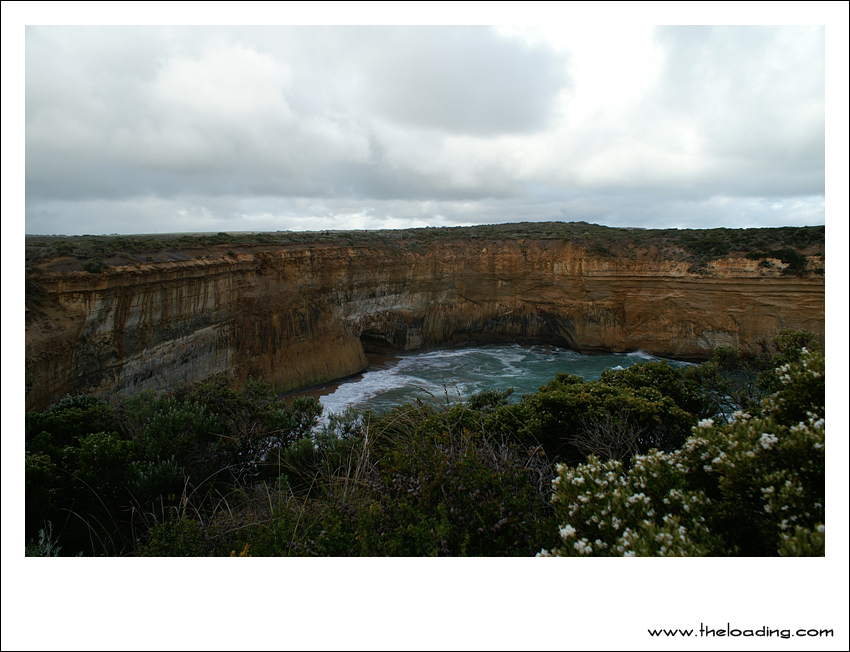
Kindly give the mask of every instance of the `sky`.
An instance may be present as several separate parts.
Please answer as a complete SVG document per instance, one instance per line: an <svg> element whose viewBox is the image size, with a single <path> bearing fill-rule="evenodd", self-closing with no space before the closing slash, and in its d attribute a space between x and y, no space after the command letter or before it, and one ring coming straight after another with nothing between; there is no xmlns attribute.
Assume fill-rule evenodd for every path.
<svg viewBox="0 0 850 652"><path fill-rule="evenodd" d="M584 221L612 226L696 228L825 224L825 26L662 26L641 23L588 25L576 23L541 26L110 26L28 25L25 30L25 233L71 234L403 228L531 221Z"/></svg>

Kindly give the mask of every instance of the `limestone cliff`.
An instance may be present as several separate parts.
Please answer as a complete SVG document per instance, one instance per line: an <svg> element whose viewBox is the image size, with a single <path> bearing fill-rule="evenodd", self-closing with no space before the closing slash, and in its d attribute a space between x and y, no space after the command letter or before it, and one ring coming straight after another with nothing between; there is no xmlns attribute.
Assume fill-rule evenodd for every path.
<svg viewBox="0 0 850 652"><path fill-rule="evenodd" d="M824 339L824 276L781 274L782 264L729 255L695 270L687 261L664 258L650 248L622 255L594 253L579 243L555 239L489 239L447 239L409 248L402 242L377 246L330 244L261 245L224 251L227 247L210 248L206 257L113 266L105 273L68 272L46 263L31 271L27 283L39 291L28 293L26 323L27 409L41 409L69 393L92 391L102 394L164 388L227 371L237 380L259 375L283 391L353 374L367 367L365 352L395 352L468 343L523 342L549 343L585 352L644 350L664 357L703 359L717 346L757 347L784 327L804 328ZM808 256L809 267L822 267L821 257Z"/></svg>

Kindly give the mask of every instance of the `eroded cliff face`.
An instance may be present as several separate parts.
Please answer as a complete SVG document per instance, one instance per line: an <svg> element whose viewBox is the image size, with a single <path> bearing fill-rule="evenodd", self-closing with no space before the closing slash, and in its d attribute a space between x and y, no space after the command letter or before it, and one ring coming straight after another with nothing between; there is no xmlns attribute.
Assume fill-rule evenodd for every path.
<svg viewBox="0 0 850 652"><path fill-rule="evenodd" d="M638 251L627 257L593 255L580 246L556 240L458 240L408 250L403 244L366 247L292 245L262 246L235 252L212 251L209 258L114 267L106 273L54 272L47 264L30 278L40 289L40 297L27 300L26 333L27 410L42 409L68 393L91 391L101 394L166 388L226 371L238 382L250 376L262 377L282 391L356 374L367 366L365 352L396 352L469 343L523 342L549 343L585 352L642 350L670 358L701 359L719 345L757 348L783 328L804 328L824 339L824 277L781 276L777 260L769 270L743 257L714 260L702 274L690 273L688 263L660 259L656 251ZM809 266L823 266L815 256Z"/></svg>

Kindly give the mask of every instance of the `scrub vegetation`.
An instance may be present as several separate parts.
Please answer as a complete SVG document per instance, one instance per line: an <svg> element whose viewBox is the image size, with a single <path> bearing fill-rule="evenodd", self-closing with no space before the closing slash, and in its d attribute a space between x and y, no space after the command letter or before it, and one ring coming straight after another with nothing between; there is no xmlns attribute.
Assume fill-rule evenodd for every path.
<svg viewBox="0 0 850 652"><path fill-rule="evenodd" d="M272 247L291 246L322 247L334 246L394 248L416 254L424 254L429 246L448 241L511 240L522 244L528 240L556 240L582 247L597 255L626 258L645 256L689 262L693 272L710 273L705 265L712 260L733 256L765 261L765 268L777 267L783 274L802 275L823 273L822 269L807 270L806 254L824 255L825 226L742 229L714 229L702 230L613 228L581 222L544 222L393 230L291 232L287 231L244 233L136 235L132 236L26 236L26 263L28 268L59 260L64 262L63 271L84 270L94 274L107 271L110 266L151 263L197 258L215 260Z"/></svg>
<svg viewBox="0 0 850 652"><path fill-rule="evenodd" d="M350 410L317 429L321 406L313 399L282 400L263 380L251 380L238 392L222 376L160 394L146 392L105 402L86 395L68 397L45 411L26 417L26 555L277 556L741 555L824 555L824 361L811 332L784 331L759 356L719 348L709 362L679 369L656 361L607 372L596 382L561 374L533 393L517 398L508 390L489 390L457 404L416 403L400 405L382 414Z"/></svg>

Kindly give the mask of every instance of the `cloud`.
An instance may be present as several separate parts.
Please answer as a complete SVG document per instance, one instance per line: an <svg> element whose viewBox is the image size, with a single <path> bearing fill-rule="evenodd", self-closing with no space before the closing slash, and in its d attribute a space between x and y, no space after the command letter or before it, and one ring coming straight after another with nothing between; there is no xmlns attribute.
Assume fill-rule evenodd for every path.
<svg viewBox="0 0 850 652"><path fill-rule="evenodd" d="M553 185L592 188L665 188L675 193L692 187L701 194L812 194L824 191L824 115L823 30L819 28L737 28L687 27L683 28L658 28L652 36L653 50L645 57L650 67L640 91L593 108L548 136L550 147L543 151L535 175ZM567 164L557 166L559 158Z"/></svg>
<svg viewBox="0 0 850 652"><path fill-rule="evenodd" d="M283 206L347 207L335 217L339 225L429 219L434 221L560 219L566 214L614 224L635 219L676 221L675 211L690 209L695 219L727 220L722 197L749 205L824 195L824 31L822 27L579 27L563 29L452 27L218 27L198 28L28 27L26 33L26 172L27 230L69 231L94 230L87 225L44 227L86 213L72 206L86 206L96 214L111 201L114 213L147 214L150 224L162 224L161 216L172 210L174 219L206 230L224 220L236 231L247 222L267 222ZM256 200L266 205L257 212L222 207ZM758 208L742 211L757 221L768 215ZM278 213L289 224L296 216Z"/></svg>
<svg viewBox="0 0 850 652"><path fill-rule="evenodd" d="M500 38L495 32L471 27L442 28L407 27L389 30L381 27L367 34L371 46L363 61L364 82L360 88L369 94L364 103L377 114L400 124L421 128L441 130L456 135L490 136L508 133L534 132L545 128L552 116L554 99L567 82L566 69L551 48L529 46Z"/></svg>
<svg viewBox="0 0 850 652"><path fill-rule="evenodd" d="M705 162L702 171L711 187L720 192L778 193L792 195L821 192L824 186L825 116L824 33L821 27L658 28L658 39L668 47L667 66L660 91L653 99L656 105L669 106L676 122L694 130L700 155Z"/></svg>
<svg viewBox="0 0 850 652"><path fill-rule="evenodd" d="M564 81L553 52L506 41L487 30L460 28L345 28L224 31L186 28L175 30L32 28L27 31L27 199L87 199L184 192L381 197L505 194L496 187L505 175L480 162L452 156L451 138L457 134L481 136L539 129L545 125L553 98ZM134 62L125 68L114 65L114 60ZM324 45L332 45L330 53L318 53Z"/></svg>

